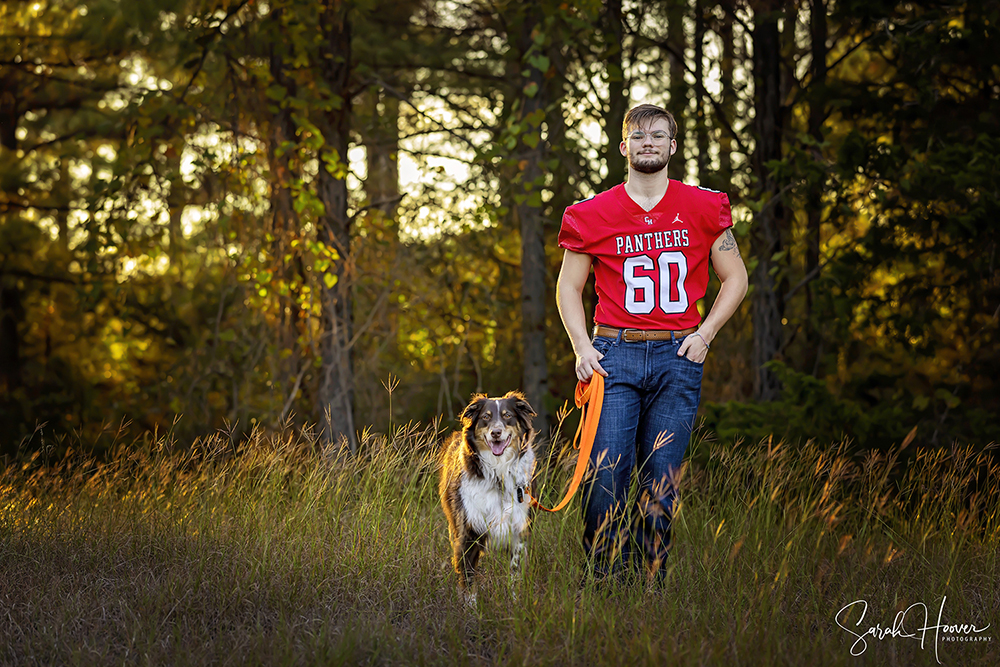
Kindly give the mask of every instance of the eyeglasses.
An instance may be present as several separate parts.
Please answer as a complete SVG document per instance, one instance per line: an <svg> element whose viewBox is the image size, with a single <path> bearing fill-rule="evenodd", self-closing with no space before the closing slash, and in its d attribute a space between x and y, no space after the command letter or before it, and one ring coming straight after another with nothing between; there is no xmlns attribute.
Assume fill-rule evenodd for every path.
<svg viewBox="0 0 1000 667"><path fill-rule="evenodd" d="M671 138L667 132L661 131L654 131L648 134L654 143L661 143ZM629 141L640 142L644 141L647 136L647 133L641 130L632 131L628 136Z"/></svg>

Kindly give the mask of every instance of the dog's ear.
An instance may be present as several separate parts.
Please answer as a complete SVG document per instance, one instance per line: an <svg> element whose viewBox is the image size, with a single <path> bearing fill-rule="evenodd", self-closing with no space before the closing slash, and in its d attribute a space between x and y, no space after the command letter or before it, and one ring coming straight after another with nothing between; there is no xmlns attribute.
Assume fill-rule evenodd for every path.
<svg viewBox="0 0 1000 667"><path fill-rule="evenodd" d="M466 427L472 424L478 419L483 408L486 403L486 394L476 394L460 415L460 418Z"/></svg>
<svg viewBox="0 0 1000 667"><path fill-rule="evenodd" d="M515 400L514 404L515 410L519 419L522 423L526 431L530 430L532 422L531 418L537 415L536 413L523 395L518 394L514 396Z"/></svg>

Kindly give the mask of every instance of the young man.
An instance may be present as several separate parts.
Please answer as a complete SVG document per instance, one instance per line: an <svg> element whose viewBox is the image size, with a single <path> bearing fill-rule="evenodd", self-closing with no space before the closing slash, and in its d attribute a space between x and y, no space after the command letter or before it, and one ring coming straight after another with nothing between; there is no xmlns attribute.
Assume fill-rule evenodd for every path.
<svg viewBox="0 0 1000 667"><path fill-rule="evenodd" d="M676 493L675 478L689 441L700 398L703 363L715 335L736 310L747 292L747 273L733 235L728 195L668 179L666 165L676 150L676 123L670 113L653 105L640 105L626 113L620 150L628 162L628 182L566 208L558 241L565 253L557 285L557 304L576 356L576 372L579 380L588 380L595 371L606 377L603 408L591 458L592 482L584 496L584 548L598 577L620 573L629 561L644 562L652 575L658 573L670 545L670 527ZM593 266L598 298L593 339L588 334L582 293ZM708 316L702 321L696 302L706 294L709 259L723 284ZM639 495L633 508L624 507L633 469L638 473Z"/></svg>

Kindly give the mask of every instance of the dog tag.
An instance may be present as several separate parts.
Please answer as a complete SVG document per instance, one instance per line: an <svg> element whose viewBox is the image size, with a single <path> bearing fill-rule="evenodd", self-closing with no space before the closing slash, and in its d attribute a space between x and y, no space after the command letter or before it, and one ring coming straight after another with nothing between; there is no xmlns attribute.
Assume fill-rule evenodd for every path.
<svg viewBox="0 0 1000 667"><path fill-rule="evenodd" d="M523 494L522 489L521 487L517 487L517 494L518 502L521 503L523 502Z"/></svg>

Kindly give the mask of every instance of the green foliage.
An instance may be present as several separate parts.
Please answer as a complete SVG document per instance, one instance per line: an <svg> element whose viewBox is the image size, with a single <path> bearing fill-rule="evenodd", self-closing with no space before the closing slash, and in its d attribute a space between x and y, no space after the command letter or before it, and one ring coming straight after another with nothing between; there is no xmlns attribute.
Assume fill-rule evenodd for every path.
<svg viewBox="0 0 1000 667"><path fill-rule="evenodd" d="M909 430L891 408L873 413L857 402L837 397L830 391L827 382L793 370L781 362L771 361L768 366L782 382L782 395L779 401L752 403L732 401L725 403L708 403L703 407L704 427L716 433L722 441L744 440L750 442L758 442L772 436L793 443L800 443L815 437L817 433L828 434L836 439L871 445L882 442L888 437L900 442Z"/></svg>
<svg viewBox="0 0 1000 667"><path fill-rule="evenodd" d="M812 53L806 16L795 3L776 3L785 20L781 54L787 74L781 157L754 171L752 120L735 109L751 107L752 62L733 44L750 41L757 16L724 4L623 5L617 27L611 2L404 2L68 2L47 0L36 3L0 2L0 44L0 317L6 327L0 357L0 448L10 452L43 421L52 429L84 429L99 449L108 443L98 425L128 415L144 427L165 429L182 413L177 429L204 434L226 425L314 420L327 332L321 294L341 289L351 303L356 423L384 423L388 405L381 379L399 377L390 421L452 416L474 390L503 392L521 382L520 214L538 215L546 245L545 324L552 405L572 395L572 357L553 304L551 289L561 256L554 239L564 206L603 187L618 128L608 128L611 83L679 112L681 149L672 167L730 193L748 267L767 261L784 299L779 356L772 367L786 385L776 404L750 405L752 318L747 305L723 331L706 384L706 418L721 434L845 435L862 447L896 442L917 425L917 444L997 440L1000 278L997 259L998 159L997 2L828 2L828 72L820 83L804 68ZM782 246L767 256L750 256L747 242L761 212L780 203ZM708 103L690 83L716 70L723 90ZM700 64L691 61L695 24L714 47ZM344 210L347 240L325 237L332 216ZM755 189L769 175L782 185L779 203ZM337 26L352 27L349 55L342 48ZM812 233L818 235L816 267L808 257ZM331 196L330 177L347 192Z"/></svg>
<svg viewBox="0 0 1000 667"><path fill-rule="evenodd" d="M996 438L996 427L970 435L968 414L999 409L995 380L1000 358L997 342L1000 283L997 279L995 221L1000 210L996 198L987 194L1000 187L996 115L1000 110L996 76L980 76L984 62L997 62L997 53L988 43L992 30L977 19L997 9L995 2L973 7L963 14L933 3L900 16L888 31L874 37L872 61L891 63L892 88L847 82L836 94L852 93L850 102L839 107L845 121L855 123L840 149L836 178L847 191L862 185L873 208L866 231L830 268L831 297L850 300L853 314L845 357L847 373L841 372L843 392L881 405L898 404L915 411L916 421L935 422L935 438L971 437L982 440Z"/></svg>
<svg viewBox="0 0 1000 667"><path fill-rule="evenodd" d="M950 439L986 446L1000 441L1000 426L991 413L975 407L962 405L961 399L940 387L933 396L923 395L920 386L909 392L894 391L888 401L870 389L872 378L868 378L868 392L845 392L842 397L831 392L828 382L793 370L781 362L773 361L767 364L782 382L782 394L780 400L756 403L730 401L725 403L709 402L703 406L703 427L713 432L724 442L740 441L757 442L773 436L796 444L815 438L817 433L823 433L850 443L853 449L883 449L903 441L912 429L921 442L939 441L945 420L928 415L931 402L941 404L959 426L947 432Z"/></svg>

